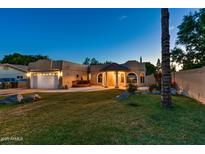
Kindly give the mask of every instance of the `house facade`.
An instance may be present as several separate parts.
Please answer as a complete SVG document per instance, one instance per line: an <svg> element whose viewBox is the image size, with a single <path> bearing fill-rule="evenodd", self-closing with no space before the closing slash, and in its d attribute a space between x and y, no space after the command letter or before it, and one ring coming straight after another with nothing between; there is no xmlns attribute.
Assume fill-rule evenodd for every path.
<svg viewBox="0 0 205 154"><path fill-rule="evenodd" d="M0 88L21 88L21 87L23 88L27 86L27 66L22 65L6 64L0 64Z"/></svg>
<svg viewBox="0 0 205 154"><path fill-rule="evenodd" d="M87 80L87 74L88 66L70 62L66 61L60 61L42 60L38 60L37 62L31 63L28 65L28 69L29 73L28 73L30 85L30 88L51 89L60 89L66 87L72 87L72 82L78 80Z"/></svg>
<svg viewBox="0 0 205 154"><path fill-rule="evenodd" d="M122 87L126 87L130 83L135 84L138 86L144 86L146 81L146 75L145 77L146 71L145 64L141 62L134 61L127 61L126 63L122 64L113 63L109 64L93 65L89 66L75 63L66 61L39 60L39 61L29 64L27 76L29 77L29 82L30 88L53 89L58 89L68 87L73 87L73 82L78 81L85 81L83 80L89 81L90 85L100 85L104 87L113 87L117 88Z"/></svg>
<svg viewBox="0 0 205 154"><path fill-rule="evenodd" d="M145 84L146 76L145 78L146 71L145 64L141 62L141 63L134 60L132 61L127 61L127 62L123 64L111 63L113 64L95 65L90 66L90 75L89 73L90 79L90 83L94 85L101 85L105 87L113 87L117 88L122 87L127 87L129 83L136 84L134 85L140 86L144 86Z"/></svg>

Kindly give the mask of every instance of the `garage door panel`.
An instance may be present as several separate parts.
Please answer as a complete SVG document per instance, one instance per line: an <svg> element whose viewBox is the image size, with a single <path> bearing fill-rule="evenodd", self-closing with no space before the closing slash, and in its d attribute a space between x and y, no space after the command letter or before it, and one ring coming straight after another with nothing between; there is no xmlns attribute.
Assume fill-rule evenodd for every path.
<svg viewBox="0 0 205 154"><path fill-rule="evenodd" d="M56 75L38 75L31 77L31 88L47 89L57 89L59 84L58 76Z"/></svg>

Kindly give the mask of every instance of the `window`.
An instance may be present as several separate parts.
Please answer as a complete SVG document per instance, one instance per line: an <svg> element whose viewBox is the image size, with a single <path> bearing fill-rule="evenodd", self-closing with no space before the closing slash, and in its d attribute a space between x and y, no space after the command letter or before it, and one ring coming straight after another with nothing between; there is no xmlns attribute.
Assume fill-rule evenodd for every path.
<svg viewBox="0 0 205 154"><path fill-rule="evenodd" d="M91 73L89 73L88 78L88 80L91 80Z"/></svg>
<svg viewBox="0 0 205 154"><path fill-rule="evenodd" d="M23 76L17 76L17 79L23 79Z"/></svg>
<svg viewBox="0 0 205 154"><path fill-rule="evenodd" d="M134 73L129 73L127 76L127 83L137 83L137 75Z"/></svg>
<svg viewBox="0 0 205 154"><path fill-rule="evenodd" d="M140 73L140 82L143 83L144 83L144 73Z"/></svg>
<svg viewBox="0 0 205 154"><path fill-rule="evenodd" d="M121 73L121 83L124 83L124 75L125 74Z"/></svg>
<svg viewBox="0 0 205 154"><path fill-rule="evenodd" d="M5 70L9 70L9 67L7 66L3 66L4 71Z"/></svg>
<svg viewBox="0 0 205 154"><path fill-rule="evenodd" d="M97 77L97 81L98 83L102 83L102 73L100 73Z"/></svg>

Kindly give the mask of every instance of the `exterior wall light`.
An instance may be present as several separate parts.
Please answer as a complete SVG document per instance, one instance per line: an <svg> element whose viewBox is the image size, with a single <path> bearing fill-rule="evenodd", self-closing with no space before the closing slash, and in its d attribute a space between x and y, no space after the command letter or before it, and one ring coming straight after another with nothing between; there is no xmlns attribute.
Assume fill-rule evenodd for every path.
<svg viewBox="0 0 205 154"><path fill-rule="evenodd" d="M26 74L27 77L30 77L31 75L30 71L29 73L28 71Z"/></svg>
<svg viewBox="0 0 205 154"><path fill-rule="evenodd" d="M58 77L62 77L63 76L63 72L61 71L58 72Z"/></svg>

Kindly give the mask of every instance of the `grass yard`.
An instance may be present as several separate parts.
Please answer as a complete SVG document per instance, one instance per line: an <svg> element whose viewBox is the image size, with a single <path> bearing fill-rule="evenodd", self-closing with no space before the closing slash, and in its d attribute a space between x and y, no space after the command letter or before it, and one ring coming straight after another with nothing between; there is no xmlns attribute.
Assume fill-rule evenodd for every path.
<svg viewBox="0 0 205 154"><path fill-rule="evenodd" d="M172 109L168 110L162 108L160 104L160 96L154 95L144 95L138 94L129 98L129 100L119 102L114 98L120 94L121 90L108 90L110 91L105 91L81 93L51 93L47 94L41 93L43 100L32 104L16 105L0 108L0 144L205 144L205 106L198 103L196 101L189 98L177 96L173 98L174 105ZM1 140L5 137L23 137L23 141L9 141Z"/></svg>
<svg viewBox="0 0 205 154"><path fill-rule="evenodd" d="M0 100L4 98L4 96L0 96Z"/></svg>

